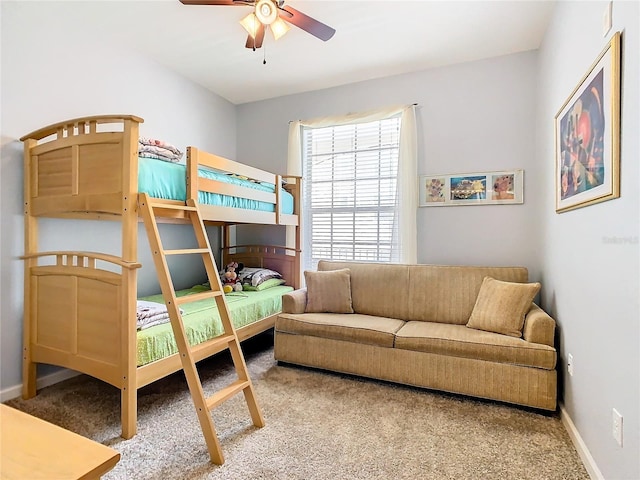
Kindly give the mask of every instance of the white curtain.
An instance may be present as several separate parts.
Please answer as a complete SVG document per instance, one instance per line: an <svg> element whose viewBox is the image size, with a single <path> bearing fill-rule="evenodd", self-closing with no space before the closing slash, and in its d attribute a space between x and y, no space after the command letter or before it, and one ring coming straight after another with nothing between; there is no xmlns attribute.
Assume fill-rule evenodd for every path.
<svg viewBox="0 0 640 480"><path fill-rule="evenodd" d="M291 121L289 129L289 137L287 174L302 176L302 126L317 128L378 121L397 115L401 115L401 121L396 203L397 243L399 250L397 257L400 263L417 263L417 238L416 215L418 203L417 158L417 135L415 111L415 105L395 106L368 112L326 117L303 121ZM293 229L288 229L287 235L288 243L294 233Z"/></svg>

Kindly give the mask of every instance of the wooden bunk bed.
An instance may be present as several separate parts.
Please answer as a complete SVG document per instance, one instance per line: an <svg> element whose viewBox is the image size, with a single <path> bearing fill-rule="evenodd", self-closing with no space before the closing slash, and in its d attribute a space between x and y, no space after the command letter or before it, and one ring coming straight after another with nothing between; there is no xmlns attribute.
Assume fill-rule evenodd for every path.
<svg viewBox="0 0 640 480"><path fill-rule="evenodd" d="M46 127L24 136L24 194L25 234L23 398L36 395L36 363L43 363L69 368L105 381L121 390L122 437L130 438L136 433L138 389L183 368L179 353L140 366L137 357L137 332L136 322L138 251L138 224L141 220L141 199L153 198L158 222L189 223L188 205L195 205L204 224L222 226L222 264L232 261L279 271L293 289L300 287L300 201L301 179L297 177L282 177L190 147L187 151L186 167L173 166L183 168L185 199L157 198L151 192L139 190L139 170L138 145L140 118L132 115L107 115L73 119ZM41 252L38 248L38 220L42 217L118 220L121 224L121 256L92 252L68 251ZM295 230L295 246L230 245L230 225L247 224L288 225ZM235 330L238 340L243 340L273 327L277 312ZM193 361L199 361L227 348L213 338L192 347ZM218 198L256 202L261 210L207 203L210 195ZM226 178L247 178L255 183L273 186L272 191L226 182ZM287 194L290 205L284 209ZM213 177L202 173L215 172Z"/></svg>

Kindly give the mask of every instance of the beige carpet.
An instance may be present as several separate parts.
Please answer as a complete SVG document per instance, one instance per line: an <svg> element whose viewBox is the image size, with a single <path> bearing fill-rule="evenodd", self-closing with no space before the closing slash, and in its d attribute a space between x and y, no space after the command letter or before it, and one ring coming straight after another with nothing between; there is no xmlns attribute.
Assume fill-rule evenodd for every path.
<svg viewBox="0 0 640 480"><path fill-rule="evenodd" d="M104 479L435 479L560 479L564 480L589 478L558 416L502 404L296 367L276 364L273 358L272 339L269 334L245 343L245 354L266 422L263 429L253 427L243 396L238 395L212 412L226 461L222 467L211 464L183 374L178 372L139 391L138 435L128 441L119 437L119 390L83 375L41 390L33 400L9 400L10 405L121 451L122 459ZM229 357L223 354L200 363L202 382L208 395L236 378Z"/></svg>

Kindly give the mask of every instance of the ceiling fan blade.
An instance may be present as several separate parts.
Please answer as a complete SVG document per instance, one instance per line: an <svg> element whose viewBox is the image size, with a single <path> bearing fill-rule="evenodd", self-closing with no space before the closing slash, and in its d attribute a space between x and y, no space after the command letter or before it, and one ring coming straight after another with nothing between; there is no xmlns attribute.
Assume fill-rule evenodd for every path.
<svg viewBox="0 0 640 480"><path fill-rule="evenodd" d="M265 33L265 29L263 24L260 24L256 35L255 39L248 35L245 47L255 49L261 48L264 39Z"/></svg>
<svg viewBox="0 0 640 480"><path fill-rule="evenodd" d="M230 6L239 5L237 6L253 5L254 3L253 1L235 0L179 0L182 4L187 5L215 5Z"/></svg>
<svg viewBox="0 0 640 480"><path fill-rule="evenodd" d="M284 20L294 25L324 41L328 41L337 32L333 28L289 6L282 7L279 7L279 16Z"/></svg>

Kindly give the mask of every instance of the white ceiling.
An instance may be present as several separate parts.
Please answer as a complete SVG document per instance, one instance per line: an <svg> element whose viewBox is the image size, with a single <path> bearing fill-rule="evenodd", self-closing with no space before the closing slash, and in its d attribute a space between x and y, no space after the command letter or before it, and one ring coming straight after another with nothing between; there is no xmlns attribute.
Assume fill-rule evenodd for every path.
<svg viewBox="0 0 640 480"><path fill-rule="evenodd" d="M175 0L149 0L144 1L76 2L60 2L69 14L57 18L62 22L69 22L69 29L81 25L90 26L91 32L109 40L119 41L234 103L239 104L414 71L530 50L538 48L550 18L555 2L540 0L462 1L452 0L444 1L286 0L286 4L335 28L337 33L326 43L294 26L277 43L267 31L262 50L245 49L246 32L238 22L252 10L247 6L186 6Z"/></svg>

